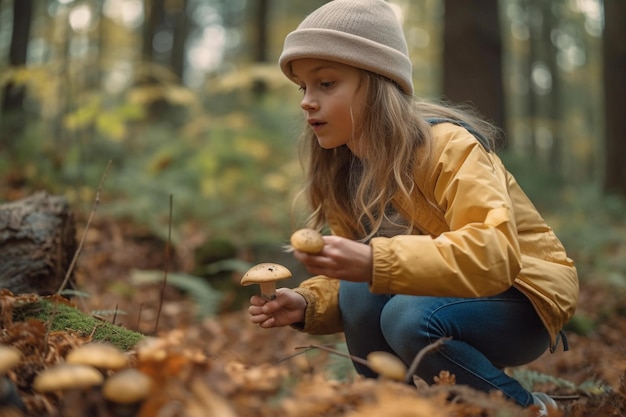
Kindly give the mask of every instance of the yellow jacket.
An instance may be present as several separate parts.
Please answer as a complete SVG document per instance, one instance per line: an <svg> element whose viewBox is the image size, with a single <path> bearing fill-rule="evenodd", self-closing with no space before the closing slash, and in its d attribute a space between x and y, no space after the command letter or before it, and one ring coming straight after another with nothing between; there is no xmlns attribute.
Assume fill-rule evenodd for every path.
<svg viewBox="0 0 626 417"><path fill-rule="evenodd" d="M496 155L485 150L467 130L449 123L433 126L435 145L432 165L414 172L418 188L412 197L418 203L416 212L408 212L400 199L394 202L395 209L406 218L412 218L422 234L372 238L370 244L373 251L373 278L369 289L374 293L439 296L479 297L497 295L514 285L529 298L551 335L554 344L562 327L574 313L578 297L578 276L572 260L568 258L561 243ZM305 281L296 289L308 302L303 331L315 334L327 334L343 331L338 301L339 280L323 276L316 276ZM333 229L333 234L344 235L343 231Z"/></svg>

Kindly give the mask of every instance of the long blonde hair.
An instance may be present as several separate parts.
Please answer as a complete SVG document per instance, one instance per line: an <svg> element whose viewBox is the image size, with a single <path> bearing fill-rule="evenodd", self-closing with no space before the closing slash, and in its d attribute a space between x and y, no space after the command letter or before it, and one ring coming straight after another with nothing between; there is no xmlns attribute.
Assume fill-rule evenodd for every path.
<svg viewBox="0 0 626 417"><path fill-rule="evenodd" d="M300 138L300 156L305 169L305 185L302 193L307 199L312 211L307 226L318 229L329 226L339 235L364 242L377 235L391 224L395 234L409 234L414 232L413 219L399 219L393 207L393 202L399 196L410 205L416 188L414 172L429 162L431 154L433 138L428 118L444 118L462 122L487 139L489 151L493 149L496 129L478 116L470 109L455 108L448 105L417 100L405 94L391 81L379 75L363 70L361 88L366 88L366 100L358 119L353 121L358 157L345 145L330 150L320 147L313 132L307 126Z"/></svg>

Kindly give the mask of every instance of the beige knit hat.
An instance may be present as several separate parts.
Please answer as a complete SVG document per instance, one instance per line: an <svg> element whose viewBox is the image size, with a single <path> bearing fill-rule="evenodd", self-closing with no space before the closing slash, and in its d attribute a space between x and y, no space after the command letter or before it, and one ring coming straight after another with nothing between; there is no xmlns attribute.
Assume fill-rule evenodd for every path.
<svg viewBox="0 0 626 417"><path fill-rule="evenodd" d="M290 62L300 58L311 58L324 59L349 65L382 75L397 83L401 90L408 95L413 95L412 66L408 54L407 43L400 23L389 4L383 0L333 0L317 9L304 19L296 30L287 35L279 62L281 69L286 76L293 80Z"/></svg>

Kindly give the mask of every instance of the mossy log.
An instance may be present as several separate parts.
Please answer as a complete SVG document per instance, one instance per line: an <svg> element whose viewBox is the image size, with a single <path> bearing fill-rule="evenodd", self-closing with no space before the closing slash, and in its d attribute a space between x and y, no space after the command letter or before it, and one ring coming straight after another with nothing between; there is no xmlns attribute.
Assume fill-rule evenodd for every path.
<svg viewBox="0 0 626 417"><path fill-rule="evenodd" d="M24 322L30 319L35 319L45 323L51 331L66 331L74 333L80 337L91 338L95 341L106 342L110 343L122 350L129 350L145 337L143 334L96 318L83 312L68 302L57 300L53 298L47 299L42 298L31 302L16 302L13 308L13 321L18 322Z"/></svg>
<svg viewBox="0 0 626 417"><path fill-rule="evenodd" d="M74 218L66 199L61 196L52 196L42 191L26 198L8 203L0 204L0 288L6 288L15 294L32 293L43 295L53 294L58 290L64 279L77 247Z"/></svg>

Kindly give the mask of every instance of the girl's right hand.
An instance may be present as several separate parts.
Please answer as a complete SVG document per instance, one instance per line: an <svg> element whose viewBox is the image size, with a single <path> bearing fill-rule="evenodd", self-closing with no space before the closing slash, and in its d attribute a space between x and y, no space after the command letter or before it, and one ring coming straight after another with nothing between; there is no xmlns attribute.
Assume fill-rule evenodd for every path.
<svg viewBox="0 0 626 417"><path fill-rule="evenodd" d="M276 289L277 297L271 301L267 301L258 295L252 296L250 300L251 305L248 309L252 323L258 324L263 328L268 328L285 326L304 321L306 307L307 305L306 300L299 294L291 289L283 288Z"/></svg>

